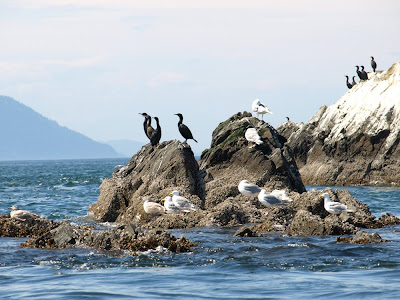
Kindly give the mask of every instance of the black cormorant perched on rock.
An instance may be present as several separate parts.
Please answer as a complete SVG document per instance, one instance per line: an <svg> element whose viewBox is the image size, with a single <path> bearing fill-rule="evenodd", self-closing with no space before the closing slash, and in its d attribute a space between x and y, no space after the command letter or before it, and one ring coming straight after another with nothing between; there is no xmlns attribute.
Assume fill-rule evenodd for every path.
<svg viewBox="0 0 400 300"><path fill-rule="evenodd" d="M150 139L153 134L154 130L151 125L151 116L150 116L146 113L138 113L145 117L145 120L143 124L145 135Z"/></svg>
<svg viewBox="0 0 400 300"><path fill-rule="evenodd" d="M183 115L179 113L176 114L179 118L178 127L179 131L184 138L185 138L185 142L187 142L187 139L193 139L197 144L197 140L194 139L190 130L186 125L182 123L183 121Z"/></svg>
<svg viewBox="0 0 400 300"><path fill-rule="evenodd" d="M358 83L355 82L355 76L353 76L352 79L352 86L354 86Z"/></svg>
<svg viewBox="0 0 400 300"><path fill-rule="evenodd" d="M368 75L364 69L364 66L361 66L361 72L364 80L368 80Z"/></svg>
<svg viewBox="0 0 400 300"><path fill-rule="evenodd" d="M158 117L154 117L155 121L156 119L157 126L155 130L153 132L152 136L150 137L150 141L152 146L156 146L159 142L161 138L161 128L159 124L159 120Z"/></svg>
<svg viewBox="0 0 400 300"><path fill-rule="evenodd" d="M357 68L356 72L358 76L360 79L361 80L365 80L363 78L363 74L360 72L358 64L357 66L354 66Z"/></svg>
<svg viewBox="0 0 400 300"><path fill-rule="evenodd" d="M371 66L373 70L374 73L377 67L377 65L375 61L373 56L371 56Z"/></svg>
<svg viewBox="0 0 400 300"><path fill-rule="evenodd" d="M348 75L345 75L346 79L346 84L349 89L353 88L352 87L352 85L349 81L349 79Z"/></svg>

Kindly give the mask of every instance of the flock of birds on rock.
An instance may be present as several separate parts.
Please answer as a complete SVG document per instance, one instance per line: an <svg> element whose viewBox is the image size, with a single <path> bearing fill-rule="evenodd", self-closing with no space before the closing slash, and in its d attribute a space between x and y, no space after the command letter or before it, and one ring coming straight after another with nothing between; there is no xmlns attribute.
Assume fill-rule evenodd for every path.
<svg viewBox="0 0 400 300"><path fill-rule="evenodd" d="M148 214L154 216L161 215L166 213L170 213L189 212L197 210L197 207L193 204L186 198L180 195L180 192L176 190L173 191L161 201L165 203L162 205L156 202L150 197L145 197L143 205L144 211Z"/></svg>
<svg viewBox="0 0 400 300"><path fill-rule="evenodd" d="M150 141L151 145L154 146L158 145L160 141L161 137L161 128L158 117L153 117L156 121L157 127L154 129L151 125L151 121L152 117L146 113L138 113L141 114L145 119L143 125L145 134ZM197 143L197 140L193 138L193 136L189 128L184 124L183 123L183 116L180 112L176 114L179 118L178 127L178 129L181 134L185 139L185 144L189 138L193 140Z"/></svg>
<svg viewBox="0 0 400 300"><path fill-rule="evenodd" d="M360 66L357 65L356 68L356 72L361 82L362 81L368 80L368 74L365 70L364 66L361 66L361 70L360 71ZM346 84L349 89L350 89L357 84L355 81L355 76L352 77L352 82L349 82L349 76L347 75L345 75L346 79ZM371 66L373 70L373 72L376 72L377 65L375 61L373 56L371 56Z"/></svg>
<svg viewBox="0 0 400 300"><path fill-rule="evenodd" d="M285 190L274 190L270 193L255 184L251 183L247 180L243 180L238 184L238 189L241 194L245 196L252 197L256 196L261 204L267 207L280 206L285 206L292 202L293 200L287 196ZM355 210L348 209L346 205L341 203L332 201L328 193L324 193L319 197L324 199L324 206L325 210L332 214L338 215L343 212L355 212Z"/></svg>

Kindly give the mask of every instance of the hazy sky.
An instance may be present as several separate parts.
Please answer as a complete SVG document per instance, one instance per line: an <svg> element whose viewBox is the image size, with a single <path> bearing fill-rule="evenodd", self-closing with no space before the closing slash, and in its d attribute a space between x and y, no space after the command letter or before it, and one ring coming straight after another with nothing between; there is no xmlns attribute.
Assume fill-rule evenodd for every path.
<svg viewBox="0 0 400 300"><path fill-rule="evenodd" d="M177 128L178 117L172 114L180 112L199 144L189 142L196 154L210 146L212 132L218 124L239 111L250 111L252 100L260 98L275 114L264 117L275 127L283 122L286 116L297 122L305 122L314 115L321 105L335 103L347 90L344 75L355 75L355 64L364 65L370 70L370 55L374 56L380 69L386 69L400 59L400 1L348 1L312 1L290 0L286 1L226 0L157 0L69 0L0 0L0 94L10 96L59 123L99 141L122 139L146 141L139 112L146 112L159 117L163 131L162 140L181 138Z"/></svg>

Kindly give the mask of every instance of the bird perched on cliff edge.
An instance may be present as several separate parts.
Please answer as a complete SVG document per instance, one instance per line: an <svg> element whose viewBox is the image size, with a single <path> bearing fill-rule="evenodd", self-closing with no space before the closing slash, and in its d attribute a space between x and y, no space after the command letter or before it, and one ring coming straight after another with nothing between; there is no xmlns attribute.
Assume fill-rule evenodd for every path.
<svg viewBox="0 0 400 300"><path fill-rule="evenodd" d="M39 219L41 218L38 214L30 212L26 210L20 210L18 206L16 205L13 206L8 208L11 209L10 216L13 219L24 222L29 221L31 221L35 219Z"/></svg>
<svg viewBox="0 0 400 300"><path fill-rule="evenodd" d="M154 146L158 144L161 138L161 128L159 124L159 120L158 117L154 117L154 118L156 121L157 126L155 130L153 132L150 138L151 145Z"/></svg>
<svg viewBox="0 0 400 300"><path fill-rule="evenodd" d="M352 79L352 86L354 86L358 83L355 82L355 76L353 76Z"/></svg>
<svg viewBox="0 0 400 300"><path fill-rule="evenodd" d="M349 79L348 75L345 75L346 79L346 84L349 89L353 88L352 87L352 85L349 81Z"/></svg>
<svg viewBox="0 0 400 300"><path fill-rule="evenodd" d="M146 113L138 113L145 117L145 120L143 124L145 135L150 139L154 132L154 128L151 125L151 116Z"/></svg>
<svg viewBox="0 0 400 300"><path fill-rule="evenodd" d="M342 212L355 212L355 210L348 209L348 207L344 204L337 202L332 201L330 198L329 194L325 192L319 197L324 199L324 207L329 213L337 215L341 213Z"/></svg>
<svg viewBox="0 0 400 300"><path fill-rule="evenodd" d="M364 69L364 66L361 66L361 73L364 79L364 80L368 80L368 75Z"/></svg>
<svg viewBox="0 0 400 300"><path fill-rule="evenodd" d="M375 72L376 71L377 65L375 61L373 56L371 56L371 67L373 68L373 72Z"/></svg>
<svg viewBox="0 0 400 300"><path fill-rule="evenodd" d="M263 119L263 115L267 113L272 114L272 111L263 103L261 103L259 99L255 99L252 103L252 111L257 114L257 116L258 118L261 113L262 117L262 121Z"/></svg>
<svg viewBox="0 0 400 300"><path fill-rule="evenodd" d="M174 115L177 115L179 118L178 127L179 131L181 134L185 139L184 143L185 141L186 143L188 139L193 139L197 144L197 140L194 139L192 134L189 128L184 124L183 123L183 115L180 113L178 113Z"/></svg>
<svg viewBox="0 0 400 300"><path fill-rule="evenodd" d="M358 68L357 69L356 72L360 80L363 80L363 76L359 69L359 66L358 65L354 67Z"/></svg>
<svg viewBox="0 0 400 300"><path fill-rule="evenodd" d="M248 196L253 196L257 195L260 191L262 189L255 184L251 183L247 180L243 180L239 183L238 188L239 192L243 195Z"/></svg>

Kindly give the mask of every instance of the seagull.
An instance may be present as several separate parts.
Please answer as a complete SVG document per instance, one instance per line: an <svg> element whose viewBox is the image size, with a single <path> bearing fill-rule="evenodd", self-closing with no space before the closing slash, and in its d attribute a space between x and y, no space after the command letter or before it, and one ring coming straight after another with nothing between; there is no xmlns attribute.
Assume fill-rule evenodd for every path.
<svg viewBox="0 0 400 300"><path fill-rule="evenodd" d="M165 207L153 201L151 197L145 197L144 200L143 206L144 210L147 214L156 216L157 215L161 215L165 213Z"/></svg>
<svg viewBox="0 0 400 300"><path fill-rule="evenodd" d="M245 133L245 137L247 141L256 143L252 146L248 147L251 148L255 147L255 145L259 145L263 143L263 142L260 137L256 129L254 128L248 128Z"/></svg>
<svg viewBox="0 0 400 300"><path fill-rule="evenodd" d="M319 197L324 199L324 207L329 213L338 215L342 212L354 212L356 211L347 208L347 206L341 203L332 201L328 193L324 193Z"/></svg>
<svg viewBox="0 0 400 300"><path fill-rule="evenodd" d="M27 221L31 221L35 219L39 219L41 218L38 214L30 212L26 210L20 210L18 206L16 205L13 206L8 208L11 209L10 216L13 219L24 222Z"/></svg>
<svg viewBox="0 0 400 300"><path fill-rule="evenodd" d="M180 212L180 209L177 207L175 205L172 200L172 198L171 196L167 196L163 199L164 203L164 206L166 210L167 213Z"/></svg>
<svg viewBox="0 0 400 300"><path fill-rule="evenodd" d="M285 202L292 202L293 200L287 196L287 195L285 191L286 190L274 190L269 194L274 196L276 197L282 201Z"/></svg>
<svg viewBox="0 0 400 300"><path fill-rule="evenodd" d="M260 192L261 188L256 185L247 181L248 180L243 180L239 183L238 188L239 192L243 195L248 196L252 196L256 195Z"/></svg>
<svg viewBox="0 0 400 300"><path fill-rule="evenodd" d="M255 99L252 103L252 111L256 113L258 118L260 114L262 115L262 119L263 119L263 115L267 113L272 114L271 110L265 105L266 104L261 103L259 99Z"/></svg>
<svg viewBox="0 0 400 300"><path fill-rule="evenodd" d="M175 206L181 211L186 212L194 211L197 209L195 205L190 202L189 200L182 196L181 197L179 191L174 190L169 196L172 197L172 201Z"/></svg>
<svg viewBox="0 0 400 300"><path fill-rule="evenodd" d="M268 194L265 189L261 189L260 193L258 195L258 199L262 205L263 204L265 206L282 206L286 205L278 196L271 194L273 193Z"/></svg>
<svg viewBox="0 0 400 300"><path fill-rule="evenodd" d="M193 138L193 136L189 128L184 124L183 123L183 115L180 113L178 113L174 115L177 115L179 118L178 127L179 131L181 134L185 139L184 143L185 141L186 143L188 139L193 139L197 144L197 140Z"/></svg>

